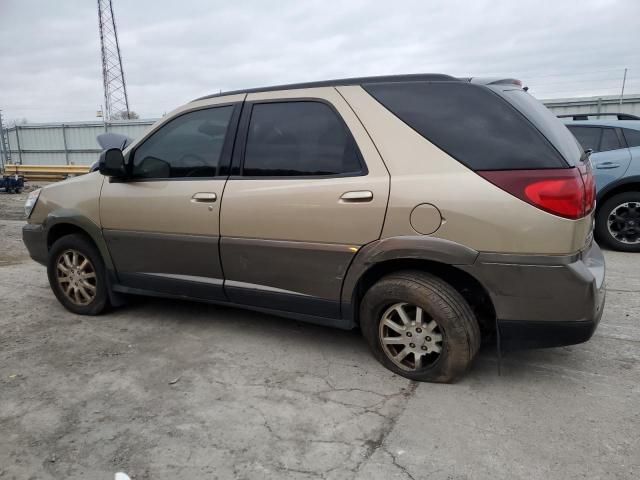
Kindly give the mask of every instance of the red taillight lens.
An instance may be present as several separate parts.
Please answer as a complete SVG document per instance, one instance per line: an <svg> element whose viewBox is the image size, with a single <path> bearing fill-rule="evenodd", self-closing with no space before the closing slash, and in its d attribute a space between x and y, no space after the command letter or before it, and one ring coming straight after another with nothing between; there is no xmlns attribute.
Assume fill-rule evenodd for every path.
<svg viewBox="0 0 640 480"><path fill-rule="evenodd" d="M585 214L591 213L595 207L596 199L596 188L595 179L593 175L592 168L590 160L586 160L585 162L580 164L578 168L580 172L585 188Z"/></svg>
<svg viewBox="0 0 640 480"><path fill-rule="evenodd" d="M482 171L476 172L481 176L505 191L536 207L548 212L565 218L574 219L582 218L590 211L591 207L587 208L587 193L581 172L576 167L567 169L518 170L500 171Z"/></svg>

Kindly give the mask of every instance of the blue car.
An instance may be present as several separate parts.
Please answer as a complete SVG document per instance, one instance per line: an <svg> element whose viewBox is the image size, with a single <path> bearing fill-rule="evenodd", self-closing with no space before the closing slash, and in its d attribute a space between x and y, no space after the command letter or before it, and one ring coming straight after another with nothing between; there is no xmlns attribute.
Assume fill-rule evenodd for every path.
<svg viewBox="0 0 640 480"><path fill-rule="evenodd" d="M599 242L615 250L631 252L640 252L640 119L623 120L615 119L583 120L565 119L565 124L574 135L585 150L592 150L591 159L597 187L597 201L595 235ZM589 117L581 115L573 118Z"/></svg>

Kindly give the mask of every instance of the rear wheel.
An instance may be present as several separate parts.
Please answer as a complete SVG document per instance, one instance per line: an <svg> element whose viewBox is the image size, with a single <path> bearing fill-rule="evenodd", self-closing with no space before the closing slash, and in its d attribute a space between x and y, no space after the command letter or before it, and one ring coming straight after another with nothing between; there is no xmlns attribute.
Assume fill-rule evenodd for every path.
<svg viewBox="0 0 640 480"><path fill-rule="evenodd" d="M84 235L72 234L60 238L52 246L49 254L48 267L48 275L51 288L58 299L66 309L76 314L89 315L96 315L102 312L108 305L108 294L105 271L102 259L96 247Z"/></svg>
<svg viewBox="0 0 640 480"><path fill-rule="evenodd" d="M610 248L621 251L632 252L640 252L640 192L626 192L615 195L607 200L599 207L596 219L596 233L599 241Z"/></svg>
<svg viewBox="0 0 640 480"><path fill-rule="evenodd" d="M464 373L471 363L480 346L480 330L476 319L469 305L455 289L438 277L419 271L403 271L384 277L368 290L362 301L360 318L363 333L376 358L391 371L413 380L435 382L452 382Z"/></svg>

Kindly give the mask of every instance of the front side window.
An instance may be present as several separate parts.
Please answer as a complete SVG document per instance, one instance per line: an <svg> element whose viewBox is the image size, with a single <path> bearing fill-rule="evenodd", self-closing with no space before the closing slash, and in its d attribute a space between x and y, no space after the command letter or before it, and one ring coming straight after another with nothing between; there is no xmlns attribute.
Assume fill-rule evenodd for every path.
<svg viewBox="0 0 640 480"><path fill-rule="evenodd" d="M172 178L213 177L217 175L225 138L234 106L224 106L190 112L173 119L158 130L135 150L133 159L132 174L133 178Z"/></svg>
<svg viewBox="0 0 640 480"><path fill-rule="evenodd" d="M255 104L252 108L247 137L243 170L243 176L316 176L360 174L362 170L357 148L353 139L343 123L332 109L324 103L309 101Z"/></svg>
<svg viewBox="0 0 640 480"><path fill-rule="evenodd" d="M601 133L602 129L597 127L569 126L569 129L574 135L584 150L592 150L594 153L599 151L599 146Z"/></svg>
<svg viewBox="0 0 640 480"><path fill-rule="evenodd" d="M615 129L611 128L604 128L602 134L600 149L601 152L614 150L622 148L618 137Z"/></svg>

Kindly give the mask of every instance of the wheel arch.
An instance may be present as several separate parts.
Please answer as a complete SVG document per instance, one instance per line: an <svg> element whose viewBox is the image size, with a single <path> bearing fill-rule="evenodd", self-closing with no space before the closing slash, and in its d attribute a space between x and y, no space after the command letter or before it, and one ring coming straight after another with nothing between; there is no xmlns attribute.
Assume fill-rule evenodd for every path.
<svg viewBox="0 0 640 480"><path fill-rule="evenodd" d="M111 257L106 244L102 236L100 227L86 217L73 211L59 211L50 213L44 223L46 230L47 251L50 249L54 242L66 235L77 233L82 234L89 238L99 251L106 267L108 271L113 272L114 269Z"/></svg>
<svg viewBox="0 0 640 480"><path fill-rule="evenodd" d="M345 280L342 297L344 316L351 318L354 324L359 324L359 315L360 303L366 291L385 275L402 270L418 270L433 274L448 283L460 293L470 305L477 317L483 334L495 331L495 309L489 293L476 278L455 265L472 265L479 253L457 243L431 237L395 237L391 239L382 240L363 248L353 261Z"/></svg>
<svg viewBox="0 0 640 480"><path fill-rule="evenodd" d="M598 204L596 210L598 212L603 203L613 196L622 193L635 191L640 192L640 175L638 176L632 176L623 178L606 185L597 195L597 200Z"/></svg>

